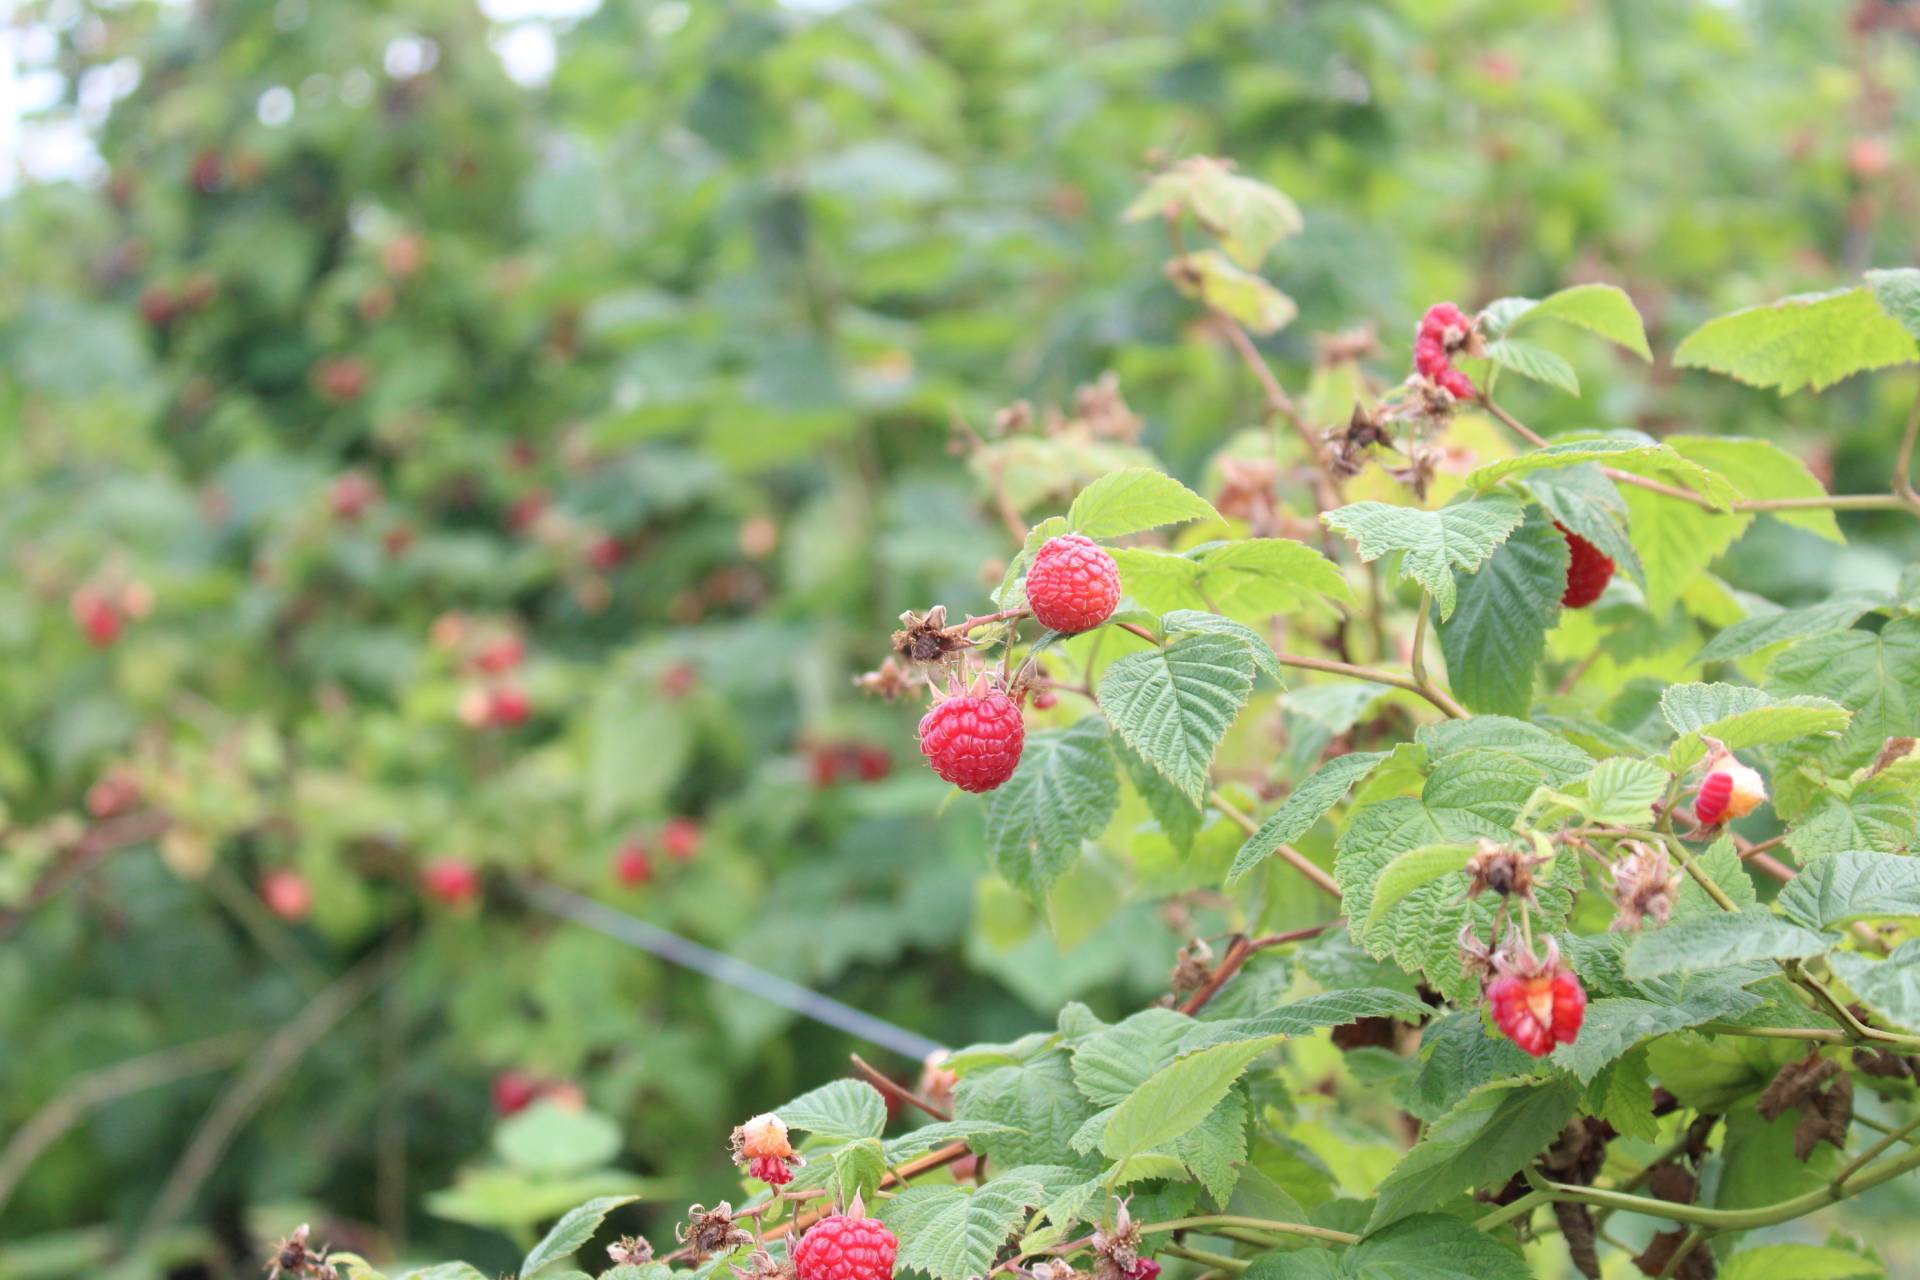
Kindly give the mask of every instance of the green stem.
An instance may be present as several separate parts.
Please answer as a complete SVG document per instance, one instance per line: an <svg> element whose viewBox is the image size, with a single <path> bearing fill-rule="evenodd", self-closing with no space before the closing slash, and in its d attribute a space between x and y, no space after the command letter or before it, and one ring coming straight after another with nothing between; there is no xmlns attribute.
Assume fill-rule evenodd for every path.
<svg viewBox="0 0 1920 1280"><path fill-rule="evenodd" d="M1470 714L1457 701L1436 687L1426 689L1415 679L1393 673L1328 659L1282 653L1276 655L1282 665L1346 676L1401 689L1423 697L1452 719L1466 719Z"/></svg>
<svg viewBox="0 0 1920 1280"><path fill-rule="evenodd" d="M1361 1237L1351 1233L1305 1224L1236 1215L1204 1215L1141 1225L1140 1230L1144 1236L1180 1230L1203 1230L1214 1227L1241 1227L1274 1234L1299 1236L1333 1243L1350 1245L1358 1243Z"/></svg>
<svg viewBox="0 0 1920 1280"><path fill-rule="evenodd" d="M1550 1203L1554 1198L1551 1192L1536 1189L1508 1204L1495 1209L1477 1220L1475 1226L1483 1232L1489 1232L1515 1219L1524 1217L1543 1204Z"/></svg>
<svg viewBox="0 0 1920 1280"><path fill-rule="evenodd" d="M1845 1165L1831 1180L1830 1185L1842 1185L1849 1178L1920 1127L1920 1116L1916 1116L1912 1121L1897 1129L1888 1132L1882 1138Z"/></svg>
<svg viewBox="0 0 1920 1280"><path fill-rule="evenodd" d="M1174 1244L1163 1245L1160 1252L1238 1274L1246 1271L1251 1266L1250 1262L1224 1255Z"/></svg>

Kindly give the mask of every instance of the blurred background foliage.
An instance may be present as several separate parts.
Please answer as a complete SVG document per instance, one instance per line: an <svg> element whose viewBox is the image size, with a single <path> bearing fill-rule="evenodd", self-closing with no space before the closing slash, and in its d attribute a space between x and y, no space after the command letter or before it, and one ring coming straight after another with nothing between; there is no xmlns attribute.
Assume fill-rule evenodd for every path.
<svg viewBox="0 0 1920 1280"><path fill-rule="evenodd" d="M1215 454L1260 415L1256 390L1164 278L1165 228L1119 218L1157 163L1222 154L1299 202L1307 227L1268 266L1301 315L1264 345L1299 387L1321 334L1377 325L1381 376L1400 377L1420 310L1606 279L1632 291L1661 356L1650 369L1570 341L1585 397L1512 387L1513 407L1542 430L1601 425L1764 434L1790 443L1841 491L1882 489L1909 388L1888 376L1789 401L1669 367L1664 353L1707 316L1920 257L1920 7L1888 0L1396 0L1358 4L1232 0L528 3L462 0L48 0L14 6L9 40L23 181L0 204L0 802L0 1134L81 1096L102 1068L186 1045L138 1090L71 1113L27 1170L0 1163L0 1274L252 1272L251 1240L310 1214L348 1248L513 1262L504 1237L595 1190L642 1186L662 1215L731 1186L722 1139L734 1122L842 1071L850 1047L908 1079L916 1067L530 909L512 886L540 875L953 1045L1025 1033L1073 997L1112 1017L1159 993L1193 906L1124 902L1128 874L1165 893L1195 888L1151 836L1056 896L1049 922L984 871L974 806L952 805L915 758L914 709L861 700L849 678L874 664L902 607L982 608L1010 548L985 472L1031 516L1136 448L1088 428L1118 390L1146 448L1213 493ZM1898 516L1850 518L1846 551L1768 521L1727 566L1732 582L1780 600L1889 580L1917 546ZM1053 432L957 463L949 441L1017 398L1064 408ZM422 890L431 865L479 868L485 903ZM260 891L276 872L301 876L311 908L274 913ZM497 1125L501 1074L551 1096ZM210 1162L192 1144L224 1106L241 1114ZM1248 734L1239 758L1264 768L1277 744ZM264 1107L231 1095L264 1062ZM1296 766L1326 742L1291 723Z"/></svg>

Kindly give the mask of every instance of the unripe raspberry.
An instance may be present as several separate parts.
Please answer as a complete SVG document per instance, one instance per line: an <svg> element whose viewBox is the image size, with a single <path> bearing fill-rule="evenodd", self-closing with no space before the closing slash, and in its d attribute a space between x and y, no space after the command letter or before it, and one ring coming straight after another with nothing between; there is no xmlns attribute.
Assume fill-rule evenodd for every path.
<svg viewBox="0 0 1920 1280"><path fill-rule="evenodd" d="M1593 544L1556 521L1553 525L1563 536L1569 546L1570 558L1565 588L1561 602L1567 608L1583 608L1595 602L1604 591L1615 571L1615 563Z"/></svg>
<svg viewBox="0 0 1920 1280"><path fill-rule="evenodd" d="M1710 768L1696 792L1694 803L1695 819L1704 827L1714 827L1725 821L1745 817L1767 799L1763 777L1757 771L1728 755Z"/></svg>
<svg viewBox="0 0 1920 1280"><path fill-rule="evenodd" d="M1026 577L1026 597L1036 619L1051 630L1069 634L1086 631L1108 620L1120 599L1119 570L1111 554L1082 535L1070 534L1050 539L1035 555Z"/></svg>
<svg viewBox="0 0 1920 1280"><path fill-rule="evenodd" d="M488 726L492 715L492 695L489 689L481 685L472 685L463 691L456 708L458 718L468 728L477 730Z"/></svg>
<svg viewBox="0 0 1920 1280"><path fill-rule="evenodd" d="M654 873L650 854L645 845L638 841L628 841L619 848L614 858L614 874L621 884L631 887L640 886L651 882Z"/></svg>
<svg viewBox="0 0 1920 1280"><path fill-rule="evenodd" d="M919 726L920 747L937 776L969 792L980 793L995 789L1007 781L1018 765L1024 741L1024 725L1019 707L1002 692L992 691L951 696L927 711Z"/></svg>
<svg viewBox="0 0 1920 1280"><path fill-rule="evenodd" d="M1051 690L1043 690L1035 694L1033 701L1033 705L1036 710L1050 710L1058 703L1058 695Z"/></svg>
<svg viewBox="0 0 1920 1280"><path fill-rule="evenodd" d="M310 883L298 872L282 869L267 873L261 880L260 891L262 899L272 913L285 921L296 923L304 920L310 915L313 903L313 893Z"/></svg>
<svg viewBox="0 0 1920 1280"><path fill-rule="evenodd" d="M1485 993L1495 1025L1523 1051L1534 1057L1545 1057L1556 1045L1574 1042L1584 1019L1586 995L1577 977L1568 969L1556 967L1550 971L1529 976L1511 973L1495 978Z"/></svg>
<svg viewBox="0 0 1920 1280"><path fill-rule="evenodd" d="M699 824L690 818L676 817L666 822L661 832L661 844L668 856L678 862L690 862L696 855L700 846L702 833Z"/></svg>
<svg viewBox="0 0 1920 1280"><path fill-rule="evenodd" d="M784 1158L793 1155L788 1127L777 1114L763 1112L738 1127L734 1140L737 1156L750 1160L769 1157Z"/></svg>
<svg viewBox="0 0 1920 1280"><path fill-rule="evenodd" d="M808 1229L791 1253L798 1280L891 1280L898 1248L898 1239L878 1220L844 1214L835 1214L821 1220Z"/></svg>
<svg viewBox="0 0 1920 1280"><path fill-rule="evenodd" d="M434 860L422 871L422 884L428 894L449 906L462 907L470 905L479 899L481 883L480 873L472 863L457 857L447 857Z"/></svg>

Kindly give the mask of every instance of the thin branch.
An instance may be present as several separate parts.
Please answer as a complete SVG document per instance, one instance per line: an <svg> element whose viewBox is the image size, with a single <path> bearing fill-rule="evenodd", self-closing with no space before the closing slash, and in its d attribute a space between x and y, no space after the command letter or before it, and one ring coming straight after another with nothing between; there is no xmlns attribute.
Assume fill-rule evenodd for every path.
<svg viewBox="0 0 1920 1280"><path fill-rule="evenodd" d="M855 1053L850 1055L852 1064L861 1077L884 1095L901 1104L915 1107L939 1121L951 1121L952 1115L936 1107L877 1070Z"/></svg>
<svg viewBox="0 0 1920 1280"><path fill-rule="evenodd" d="M171 823L170 816L158 810L148 809L105 821L93 827L64 851L56 865L36 882L17 909L0 913L0 940L9 936L38 908L87 875L115 853L149 843L163 834Z"/></svg>
<svg viewBox="0 0 1920 1280"><path fill-rule="evenodd" d="M1283 653L1275 655L1282 665L1340 675L1398 688L1423 697L1452 719L1468 719L1471 714L1448 694L1438 688L1426 689L1411 677L1333 660Z"/></svg>
<svg viewBox="0 0 1920 1280"><path fill-rule="evenodd" d="M1237 1215L1203 1215L1146 1224L1139 1227L1141 1234L1147 1236L1182 1230L1205 1230L1212 1227L1242 1227L1271 1234L1300 1236L1333 1244L1354 1245L1362 1238L1355 1234L1318 1226Z"/></svg>
<svg viewBox="0 0 1920 1280"><path fill-rule="evenodd" d="M1286 932L1249 939L1242 935L1236 936L1208 981L1179 1006L1179 1011L1191 1016L1201 1011L1254 954L1262 950L1292 942L1308 940L1345 924L1345 917Z"/></svg>
<svg viewBox="0 0 1920 1280"><path fill-rule="evenodd" d="M1920 394L1916 394L1914 404L1910 411L1896 459L1894 480L1895 490L1908 504L1920 509L1920 492L1916 491L1912 477L1912 470L1917 441L1920 437Z"/></svg>

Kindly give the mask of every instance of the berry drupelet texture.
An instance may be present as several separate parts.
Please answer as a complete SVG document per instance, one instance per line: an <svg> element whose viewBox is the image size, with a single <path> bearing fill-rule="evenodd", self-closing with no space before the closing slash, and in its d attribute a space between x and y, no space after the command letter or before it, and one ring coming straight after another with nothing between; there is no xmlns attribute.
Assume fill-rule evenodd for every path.
<svg viewBox="0 0 1920 1280"><path fill-rule="evenodd" d="M1565 968L1559 968L1532 977L1509 973L1494 979L1485 992L1495 1025L1523 1051L1534 1057L1545 1057L1558 1044L1572 1043L1576 1039L1584 1018L1587 997L1577 976Z"/></svg>
<svg viewBox="0 0 1920 1280"><path fill-rule="evenodd" d="M1562 535L1569 546L1570 558L1566 584L1561 603L1567 608L1583 608L1595 602L1605 590L1616 569L1615 562L1599 550L1595 545L1556 521L1554 526Z"/></svg>
<svg viewBox="0 0 1920 1280"><path fill-rule="evenodd" d="M1005 782L1018 766L1024 740L1024 726L1019 706L1002 692L951 696L929 710L919 725L920 748L939 777L967 791L978 793L993 790Z"/></svg>
<svg viewBox="0 0 1920 1280"><path fill-rule="evenodd" d="M808 1229L792 1252L792 1258L799 1280L891 1280L898 1248L897 1237L878 1220L836 1213L821 1220Z"/></svg>
<svg viewBox="0 0 1920 1280"><path fill-rule="evenodd" d="M1051 539L1036 552L1026 578L1026 597L1036 619L1049 629L1069 634L1086 631L1108 620L1121 597L1118 566L1110 553L1086 537L1070 534Z"/></svg>

